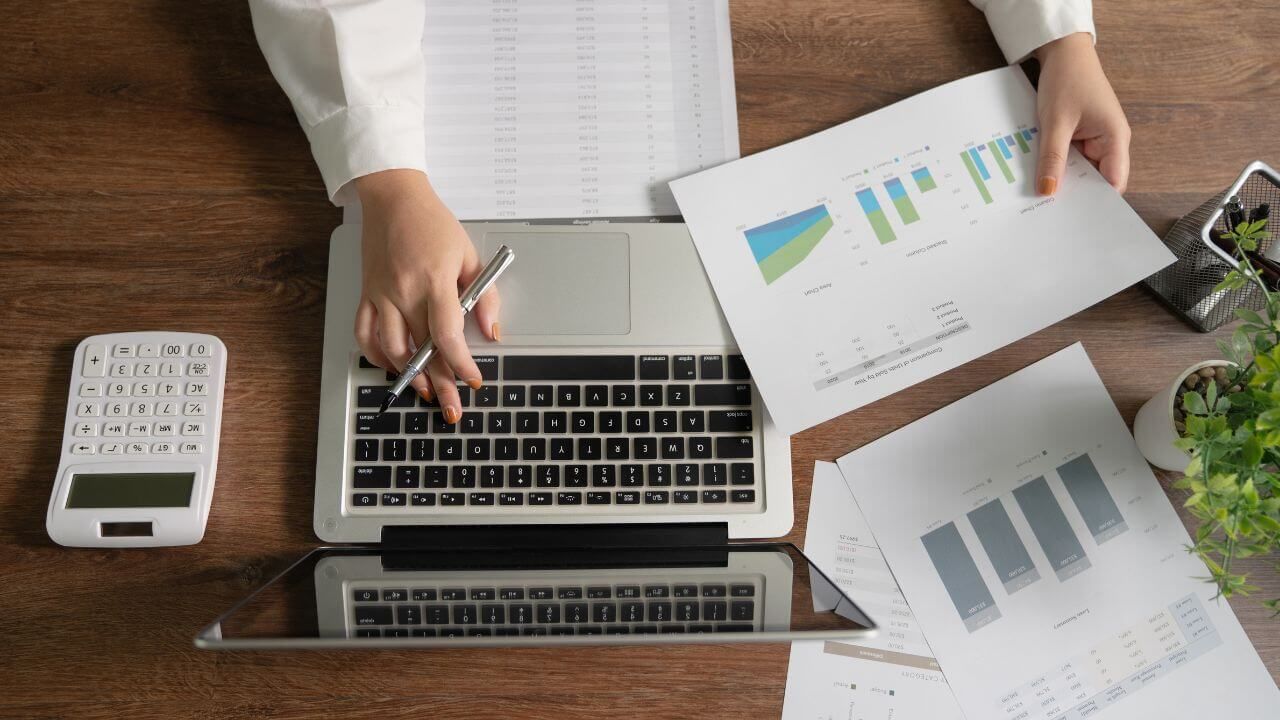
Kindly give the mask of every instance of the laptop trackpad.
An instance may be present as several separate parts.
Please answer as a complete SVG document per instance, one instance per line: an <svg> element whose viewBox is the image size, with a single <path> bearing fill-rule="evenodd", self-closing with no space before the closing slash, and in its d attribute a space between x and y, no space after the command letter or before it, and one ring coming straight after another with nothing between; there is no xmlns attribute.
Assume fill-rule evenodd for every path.
<svg viewBox="0 0 1280 720"><path fill-rule="evenodd" d="M501 322L504 335L545 335L626 334L630 332L630 270L629 235L622 232L578 232L531 231L527 232L490 232L485 235L480 251L481 257L488 258L504 243L514 250L516 259L499 281L502 297Z"/></svg>

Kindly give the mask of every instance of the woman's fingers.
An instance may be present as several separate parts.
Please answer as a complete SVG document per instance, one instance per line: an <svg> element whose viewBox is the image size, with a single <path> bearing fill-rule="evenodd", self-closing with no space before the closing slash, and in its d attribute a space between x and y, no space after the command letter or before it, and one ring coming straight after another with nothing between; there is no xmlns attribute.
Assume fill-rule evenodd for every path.
<svg viewBox="0 0 1280 720"><path fill-rule="evenodd" d="M434 283L428 303L429 308L428 319L430 336L437 349L437 354L442 357L455 376L474 389L479 388L482 382L481 373L470 353L463 334L464 318L454 282ZM445 391L437 385L437 390Z"/></svg>
<svg viewBox="0 0 1280 720"><path fill-rule="evenodd" d="M379 344L378 329L378 313L372 302L366 298L362 298L357 308L355 319L354 333L359 347L366 358L372 363L389 371L396 371L394 364L387 358Z"/></svg>
<svg viewBox="0 0 1280 720"><path fill-rule="evenodd" d="M501 330L499 320L499 313L501 302L496 283L488 291L482 294L472 311L476 323L484 336L493 341L501 341ZM459 278L459 287L464 288L470 285L484 267L473 245L471 245L464 256L463 266Z"/></svg>
<svg viewBox="0 0 1280 720"><path fill-rule="evenodd" d="M1083 152L1098 168L1103 177L1119 192L1123 194L1126 190L1130 169L1129 145L1130 141L1128 128L1115 129L1100 137L1086 140L1082 147Z"/></svg>
<svg viewBox="0 0 1280 720"><path fill-rule="evenodd" d="M1045 196L1053 195L1060 186L1076 125L1074 121L1060 117L1041 118L1042 131L1040 135L1040 142L1036 189L1039 194Z"/></svg>

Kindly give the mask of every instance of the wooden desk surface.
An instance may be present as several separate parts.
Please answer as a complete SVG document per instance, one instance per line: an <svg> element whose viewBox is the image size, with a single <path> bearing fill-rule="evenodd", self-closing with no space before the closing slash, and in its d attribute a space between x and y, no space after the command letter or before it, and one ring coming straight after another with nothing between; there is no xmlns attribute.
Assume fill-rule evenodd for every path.
<svg viewBox="0 0 1280 720"><path fill-rule="evenodd" d="M311 500L319 376L280 389L279 379L321 348L327 238L341 216L327 202L303 135L257 49L244 2L50 2L4 3L0 79L0 425L5 429L0 480L0 716L52 717L73 711L82 717L309 716L326 711L350 717L651 716L770 717L780 713L789 650L784 646L432 652L222 654L193 650L192 634L252 588L281 560L313 546ZM143 551L67 550L48 540L43 521L59 450L49 433L62 415L73 347L85 335L144 328L214 332L226 342L231 356L217 492L205 541L194 547ZM1193 0L1101 0L1096 7L1102 57L1134 128L1131 202L1157 233L1229 182L1253 158L1280 162L1280 64L1269 32L1280 23L1280 4L1217 6ZM949 80L1002 64L981 14L962 0L734 0L732 14L743 153L752 153L838 123ZM830 460L1075 341L1082 340L1127 419L1180 368L1214 354L1213 338L1190 331L1138 289L1131 289L1030 338L794 438L796 542L803 540L813 460ZM1274 676L1280 677L1280 626L1253 600L1232 603ZM1280 577L1254 562L1266 598L1280 595Z"/></svg>

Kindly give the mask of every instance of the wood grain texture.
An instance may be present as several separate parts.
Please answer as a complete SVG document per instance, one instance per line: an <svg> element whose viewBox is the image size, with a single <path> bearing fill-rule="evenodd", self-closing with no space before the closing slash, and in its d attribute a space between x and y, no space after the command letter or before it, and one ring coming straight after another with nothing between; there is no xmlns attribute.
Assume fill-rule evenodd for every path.
<svg viewBox="0 0 1280 720"><path fill-rule="evenodd" d="M429 717L774 717L780 713L788 652L786 646L371 653L207 653L192 649L193 633L286 561L315 543L309 523L319 376L279 391L278 377L321 347L327 239L340 214L327 203L304 137L258 52L244 2L136 0L108 2L3 2L0 65L0 388L0 578L0 716L49 717ZM141 551L68 550L53 545L44 532L44 514L58 453L46 430L61 417L73 347L86 334L154 327L217 333L231 353L217 493L206 539L195 547ZM1100 54L1134 127L1131 203L1156 232L1223 187L1254 157L1280 162L1280 63L1267 29L1280 24L1280 5L1222 6L1191 0L1099 1ZM982 16L963 0L733 0L732 19L743 152L755 152L835 124L946 81L1002 64ZM802 543L813 460L834 458L1081 339L1126 418L1181 368L1214 353L1213 337L1193 333L1135 288L1018 343L794 438L796 524L789 538ZM1280 628L1256 602L1232 603L1274 676L1280 677ZM1266 596L1280 595L1280 577L1253 562Z"/></svg>

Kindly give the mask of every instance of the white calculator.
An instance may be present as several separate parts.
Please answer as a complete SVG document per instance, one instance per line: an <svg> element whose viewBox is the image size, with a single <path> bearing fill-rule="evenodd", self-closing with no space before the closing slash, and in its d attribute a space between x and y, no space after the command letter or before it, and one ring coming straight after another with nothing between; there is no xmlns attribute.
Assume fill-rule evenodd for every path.
<svg viewBox="0 0 1280 720"><path fill-rule="evenodd" d="M50 537L60 545L82 547L147 547L195 544L203 538L214 488L227 359L225 344L213 335L175 332L133 332L88 336L76 349L67 406L61 457L45 522Z"/></svg>

